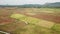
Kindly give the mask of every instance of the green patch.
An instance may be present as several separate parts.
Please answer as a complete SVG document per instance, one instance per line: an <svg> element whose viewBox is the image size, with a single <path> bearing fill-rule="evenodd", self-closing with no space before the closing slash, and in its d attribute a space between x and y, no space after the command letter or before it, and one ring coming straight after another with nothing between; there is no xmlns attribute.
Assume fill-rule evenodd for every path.
<svg viewBox="0 0 60 34"><path fill-rule="evenodd" d="M60 34L60 24L55 24L51 29L55 31L59 34Z"/></svg>
<svg viewBox="0 0 60 34"><path fill-rule="evenodd" d="M53 30L58 31L60 32L60 24L55 24L52 28Z"/></svg>
<svg viewBox="0 0 60 34"><path fill-rule="evenodd" d="M20 14L13 14L12 13L11 18L15 18L21 21L23 21L27 23L35 24L43 27L51 28L54 24L53 22L48 21L36 18L27 16Z"/></svg>

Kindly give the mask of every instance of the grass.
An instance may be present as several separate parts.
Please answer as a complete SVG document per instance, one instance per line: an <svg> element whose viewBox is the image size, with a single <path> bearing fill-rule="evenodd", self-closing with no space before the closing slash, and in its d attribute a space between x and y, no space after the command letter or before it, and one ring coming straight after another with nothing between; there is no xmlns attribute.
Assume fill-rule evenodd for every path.
<svg viewBox="0 0 60 34"><path fill-rule="evenodd" d="M60 34L60 24L55 24L51 29L57 33L58 34Z"/></svg>
<svg viewBox="0 0 60 34"><path fill-rule="evenodd" d="M56 24L51 28L54 30L60 32L60 24Z"/></svg>
<svg viewBox="0 0 60 34"><path fill-rule="evenodd" d="M42 26L43 27L51 28L54 24L54 22L51 22L44 20L36 18L30 17L20 14L13 14L12 13L11 18L15 18L25 22L25 23L29 23Z"/></svg>
<svg viewBox="0 0 60 34"><path fill-rule="evenodd" d="M0 12L3 11L8 11L6 10L11 11L12 12L13 10L13 15L11 12L11 16L9 13L10 17L10 18L14 18L18 20L19 21L24 21L25 23L29 23L23 26L25 27L21 26L23 27L19 27L22 25L18 23L13 23L5 25L0 25L0 28L4 30L8 30L7 31L12 33L10 34L60 34L59 31L60 33L60 24L57 24L54 22L49 21L45 20L32 17L21 14L14 14L17 12L22 11L22 13L26 12L27 13L35 13L33 14L37 13L36 14L42 13L46 13L56 15L60 15L59 12L60 14L60 7L59 9L53 8L19 8L12 10L8 10L9 9L3 10L4 9L1 10L0 8L1 11ZM8 31L11 30L13 31ZM22 10L21 11L21 9L22 9ZM19 25L18 26L18 24L19 24Z"/></svg>

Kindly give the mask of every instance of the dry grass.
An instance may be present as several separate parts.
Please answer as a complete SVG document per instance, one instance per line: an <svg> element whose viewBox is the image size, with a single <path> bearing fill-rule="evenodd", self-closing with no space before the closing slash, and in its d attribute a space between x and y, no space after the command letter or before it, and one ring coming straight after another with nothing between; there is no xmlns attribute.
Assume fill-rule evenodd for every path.
<svg viewBox="0 0 60 34"><path fill-rule="evenodd" d="M1 16L4 17L4 18L2 18L3 20L2 20L4 24L5 23L4 25L0 25L0 30L7 31L7 32L10 32L11 34L59 34L56 31L59 28L57 26L55 27L56 29L53 28L52 29L48 29L51 28L54 25L54 23L60 23L60 19L59 18L60 18L60 12L59 11L60 11L60 9L55 9L55 8L0 8L0 20L1 20ZM26 15L24 18L23 16L18 17L19 19L14 19L9 22L4 22L6 19L8 19L8 16L9 18L12 18L10 17L12 14L21 14L21 15ZM26 21L28 24L25 24ZM59 32L60 32L60 29L59 29ZM6 16L7 18L5 18ZM16 22L15 20L17 20ZM56 17L58 17L56 18ZM27 18L25 19L25 18ZM26 20L24 21L24 20ZM37 22L39 22L37 23ZM48 12L49 11L49 12ZM19 15L18 16L19 16ZM20 17L21 17L21 18ZM4 21L3 21L4 20ZM23 21L22 21L23 20ZM0 22L1 22L1 21ZM29 23L28 22L29 22ZM7 23L7 24L6 23ZM57 28L56 27L57 27ZM54 30L53 29L54 29Z"/></svg>

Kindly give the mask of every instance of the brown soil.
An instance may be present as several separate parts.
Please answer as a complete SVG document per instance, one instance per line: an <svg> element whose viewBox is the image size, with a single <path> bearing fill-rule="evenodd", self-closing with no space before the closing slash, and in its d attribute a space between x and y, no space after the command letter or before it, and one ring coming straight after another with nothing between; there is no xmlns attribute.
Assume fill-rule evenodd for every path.
<svg viewBox="0 0 60 34"><path fill-rule="evenodd" d="M23 28L26 24L24 22L21 21L21 22L17 22L17 24L14 25L14 24L11 25L11 23L15 23L16 22L16 19L10 18L9 16L13 13L25 14L24 15L31 16L31 17L35 17L35 18L44 19L44 20L53 21L53 22L60 23L60 16L55 16L56 15L46 14L46 13L40 13L40 14L36 14L36 15L28 15L28 14L26 14L27 12L24 11L24 12L23 11L21 12L19 10L15 10L15 9L14 10L13 9L12 10L10 9L9 11L8 9L4 9L4 10L2 9L2 11L0 12L0 24L4 24L2 26L0 26L0 30L7 31L7 32L11 32L20 27ZM9 26L3 26L4 25L8 24ZM10 12L10 11L12 11ZM0 9L1 10L1 9ZM3 12L2 11L3 11ZM2 13L1 13L2 12Z"/></svg>
<svg viewBox="0 0 60 34"><path fill-rule="evenodd" d="M51 15L51 14L47 14L47 13L40 13L39 14L37 13L36 15L28 15L28 14L26 14L27 13L26 11L20 9L19 11L18 9L11 9L10 10L5 8L5 9L0 9L2 11L0 15L4 16L4 18L2 16L3 20L1 19L1 17L0 17L0 23L2 23L2 21L4 22L4 21L8 21L11 22L12 21L13 23L14 19L10 18L7 17L7 16L10 16L12 13L19 13L19 14L23 14L29 16L35 17L40 19L44 19L45 20L56 22L58 23L60 22L60 16L57 16L57 15ZM7 18L5 18L5 15ZM20 10L21 10L21 11ZM7 22L6 23L7 23Z"/></svg>
<svg viewBox="0 0 60 34"><path fill-rule="evenodd" d="M60 23L60 16L48 14L49 13L42 13L34 15L30 15L26 14L28 12L23 13L25 12L19 14L22 14L33 17L46 20L55 22L56 23Z"/></svg>

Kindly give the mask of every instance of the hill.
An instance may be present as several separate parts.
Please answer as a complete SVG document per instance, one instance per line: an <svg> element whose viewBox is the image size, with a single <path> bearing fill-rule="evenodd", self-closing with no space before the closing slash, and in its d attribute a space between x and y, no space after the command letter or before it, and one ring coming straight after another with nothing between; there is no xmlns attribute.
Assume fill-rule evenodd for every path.
<svg viewBox="0 0 60 34"><path fill-rule="evenodd" d="M39 8L43 7L47 7L51 8L49 7L54 8L55 7L56 8L60 8L60 2L57 2L53 3L45 3L44 5L38 4L30 4L18 5L0 5L0 7L15 7L26 8Z"/></svg>

